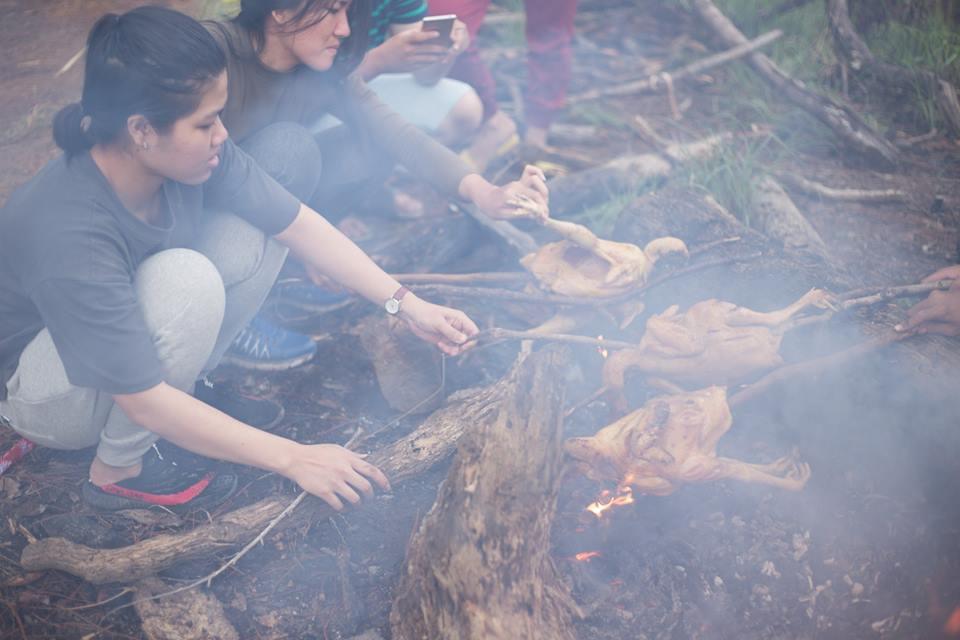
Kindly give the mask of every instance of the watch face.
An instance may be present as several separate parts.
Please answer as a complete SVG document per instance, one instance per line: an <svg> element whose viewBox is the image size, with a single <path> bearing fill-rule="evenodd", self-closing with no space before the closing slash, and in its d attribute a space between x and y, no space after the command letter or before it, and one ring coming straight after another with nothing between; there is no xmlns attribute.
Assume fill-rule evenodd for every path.
<svg viewBox="0 0 960 640"><path fill-rule="evenodd" d="M394 298L391 298L386 301L385 305L386 311L390 314L396 314L399 310L400 302Z"/></svg>

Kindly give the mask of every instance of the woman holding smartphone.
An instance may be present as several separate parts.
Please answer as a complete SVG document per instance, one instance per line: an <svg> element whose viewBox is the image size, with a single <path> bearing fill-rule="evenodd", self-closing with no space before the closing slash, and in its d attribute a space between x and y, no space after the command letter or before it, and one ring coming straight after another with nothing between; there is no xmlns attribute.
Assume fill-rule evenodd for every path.
<svg viewBox="0 0 960 640"><path fill-rule="evenodd" d="M474 203L479 210L496 219L515 217L515 208L508 203L516 195L525 195L547 207L548 193L542 171L528 166L520 180L498 188L470 169L458 156L384 105L355 72L365 55L370 8L367 0L242 0L240 13L231 21L209 23L208 27L227 53L230 91L222 119L240 145L249 150L266 171L304 201L318 203L327 215L341 216L372 186L383 181L396 162L405 167L414 177L425 180L445 195ZM284 368L303 360L276 356L284 345L296 344L296 337L260 319L245 330L228 354L232 363L258 368ZM314 136L308 128L327 112L344 124Z"/></svg>
<svg viewBox="0 0 960 640"><path fill-rule="evenodd" d="M94 508L115 509L154 505L211 507L231 495L237 480L232 474L185 470L159 457L153 444L160 437L197 454L280 473L338 509L389 483L380 470L337 445L305 445L262 431L191 396L195 381L217 364L229 344L262 304L289 250L308 265L407 321L413 332L450 354L458 354L477 327L463 312L429 303L406 291L324 218L292 196L229 140L220 117L227 100L228 81L224 54L210 34L190 17L164 8L143 7L121 15L105 15L89 34L82 100L60 111L53 127L56 142L65 152L14 193L0 213L0 411L21 435L43 446L65 449L98 446L81 494Z"/></svg>

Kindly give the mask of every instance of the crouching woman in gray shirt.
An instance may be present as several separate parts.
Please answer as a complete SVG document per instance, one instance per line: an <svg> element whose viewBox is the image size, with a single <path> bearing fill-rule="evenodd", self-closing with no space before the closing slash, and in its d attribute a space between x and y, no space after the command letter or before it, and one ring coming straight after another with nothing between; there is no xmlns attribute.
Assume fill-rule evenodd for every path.
<svg viewBox="0 0 960 640"><path fill-rule="evenodd" d="M235 335L257 311L271 287L288 250L309 265L405 320L416 334L455 356L478 330L463 312L423 301L400 286L325 219L285 191L229 140L219 117L226 102L228 85L225 56L208 32L190 17L167 9L144 6L122 15L104 15L89 34L82 101L59 112L54 125L55 140L65 153L15 192L0 213L0 411L21 435L41 445L67 450L98 446L82 494L93 507L113 509L155 504L211 506L232 493L237 480L231 474L189 470L158 457L153 443L160 437L197 454L281 473L337 509L389 483L381 471L352 452L335 445L304 445L250 426L191 396L196 380L215 366Z"/></svg>

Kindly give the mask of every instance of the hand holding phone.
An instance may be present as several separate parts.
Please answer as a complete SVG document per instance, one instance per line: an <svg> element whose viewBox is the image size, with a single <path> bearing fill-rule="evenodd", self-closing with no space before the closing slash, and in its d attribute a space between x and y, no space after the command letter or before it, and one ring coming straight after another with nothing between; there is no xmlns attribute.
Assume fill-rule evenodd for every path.
<svg viewBox="0 0 960 640"><path fill-rule="evenodd" d="M422 21L422 31L433 31L438 33L437 37L430 43L439 45L447 48L451 47L453 43L451 35L454 24L457 18L455 14L447 14L445 15L431 16L425 17Z"/></svg>

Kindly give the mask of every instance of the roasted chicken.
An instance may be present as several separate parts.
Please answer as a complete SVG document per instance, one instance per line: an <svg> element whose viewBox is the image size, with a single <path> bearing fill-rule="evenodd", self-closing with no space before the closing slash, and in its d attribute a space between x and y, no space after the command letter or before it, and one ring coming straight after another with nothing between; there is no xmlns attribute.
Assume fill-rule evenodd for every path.
<svg viewBox="0 0 960 640"><path fill-rule="evenodd" d="M731 426L732 420L724 387L712 386L698 391L655 398L642 407L599 431L594 437L569 438L565 444L565 451L576 460L579 468L590 478L599 481L612 481L631 486L635 492L651 495L669 495L682 483L705 482L729 478L764 484L795 491L803 488L810 477L809 465L797 462L791 455L768 464L754 464L716 456L717 443Z"/></svg>
<svg viewBox="0 0 960 640"><path fill-rule="evenodd" d="M562 233L566 239L544 245L536 252L521 258L521 264L530 271L542 286L562 295L603 298L622 294L645 282L653 266L659 258L668 253L687 253L687 248L681 239L666 237L653 240L642 249L632 244L599 239L586 227L572 223L548 220L545 225Z"/></svg>
<svg viewBox="0 0 960 640"><path fill-rule="evenodd" d="M784 362L779 353L783 335L791 326L796 315L811 307L829 308L829 294L814 288L785 309L771 312L758 312L723 301L712 299L696 303L682 314L676 305L648 319L645 332L636 348L617 351L610 355L603 366L603 387L615 394L615 403L622 409L624 405L622 393L626 371L631 368L638 369L649 378L672 390L700 387L711 384L731 384L757 372L778 366Z"/></svg>

